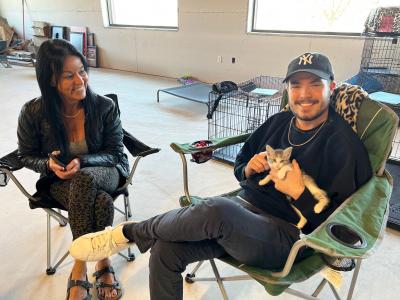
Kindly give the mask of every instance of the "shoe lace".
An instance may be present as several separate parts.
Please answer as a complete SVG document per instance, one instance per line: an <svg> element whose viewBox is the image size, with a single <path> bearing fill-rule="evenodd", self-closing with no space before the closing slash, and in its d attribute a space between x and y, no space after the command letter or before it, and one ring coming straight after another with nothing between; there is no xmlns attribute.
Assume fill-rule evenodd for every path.
<svg viewBox="0 0 400 300"><path fill-rule="evenodd" d="M112 234L112 231L110 227L109 229L105 229L107 230L106 234L102 234L92 239L92 248L96 251L101 251L105 249L111 249L114 245L111 234Z"/></svg>

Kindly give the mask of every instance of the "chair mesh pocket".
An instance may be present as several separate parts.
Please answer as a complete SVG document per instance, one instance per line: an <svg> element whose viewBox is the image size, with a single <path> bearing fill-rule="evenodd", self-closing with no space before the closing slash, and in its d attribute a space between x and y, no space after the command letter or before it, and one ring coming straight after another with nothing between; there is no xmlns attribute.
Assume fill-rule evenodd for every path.
<svg viewBox="0 0 400 300"><path fill-rule="evenodd" d="M9 176L7 176L7 174L3 172L0 171L0 186L6 186L9 180Z"/></svg>
<svg viewBox="0 0 400 300"><path fill-rule="evenodd" d="M355 266L355 262L354 259L350 258L336 258L336 259L332 261L332 257L330 257L324 254L321 254L321 256L324 262L331 268L337 271L349 271L353 270Z"/></svg>

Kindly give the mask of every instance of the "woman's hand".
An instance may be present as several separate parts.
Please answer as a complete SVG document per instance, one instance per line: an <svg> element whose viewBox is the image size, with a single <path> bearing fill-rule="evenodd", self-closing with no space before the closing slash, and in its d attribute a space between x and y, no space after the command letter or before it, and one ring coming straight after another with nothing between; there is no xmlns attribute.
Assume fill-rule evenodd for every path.
<svg viewBox="0 0 400 300"><path fill-rule="evenodd" d="M300 197L303 192L305 188L301 170L296 160L292 160L292 166L293 170L287 172L284 179L278 179L277 171L272 169L270 173L271 177L275 184L275 188L279 191L289 196L294 200L296 200Z"/></svg>
<svg viewBox="0 0 400 300"><path fill-rule="evenodd" d="M48 168L55 173L55 175L61 179L65 179L64 180L72 178L75 173L80 169L80 162L79 158L76 158L71 161L68 165L64 167L58 164L52 159L50 158L48 161ZM57 157L60 153L60 151L53 151L51 154Z"/></svg>
<svg viewBox="0 0 400 300"><path fill-rule="evenodd" d="M65 169L65 167L60 165L51 158L50 157L47 163L48 165L47 164L48 169L54 172L55 173L60 171L64 171ZM51 156L52 154L55 158L56 157L60 155L60 151L56 150L58 151L55 151L51 152Z"/></svg>
<svg viewBox="0 0 400 300"><path fill-rule="evenodd" d="M245 168L245 177L247 178L253 174L257 173L261 173L270 169L270 167L266 158L267 152L265 151L266 152L261 152L253 156L248 163Z"/></svg>
<svg viewBox="0 0 400 300"><path fill-rule="evenodd" d="M65 167L65 170L56 171L55 173L58 178L66 180L67 179L71 179L76 172L80 169L80 159L78 158L74 158L76 159L71 160L69 164Z"/></svg>

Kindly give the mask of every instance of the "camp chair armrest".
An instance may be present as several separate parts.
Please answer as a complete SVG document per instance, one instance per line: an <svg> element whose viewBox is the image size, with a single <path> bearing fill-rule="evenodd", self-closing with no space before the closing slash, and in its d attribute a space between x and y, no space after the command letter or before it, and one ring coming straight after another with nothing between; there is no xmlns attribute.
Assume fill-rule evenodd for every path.
<svg viewBox="0 0 400 300"><path fill-rule="evenodd" d="M139 156L138 157L140 156L143 157L153 154L157 153L162 149L158 148L149 148L151 149L140 152L135 156Z"/></svg>
<svg viewBox="0 0 400 300"><path fill-rule="evenodd" d="M11 171L15 171L20 169L23 168L23 165L18 156L18 150L15 150L0 158L0 167L5 168Z"/></svg>
<svg viewBox="0 0 400 300"><path fill-rule="evenodd" d="M386 172L381 176L374 176L364 185L344 202L327 220L311 233L302 238L306 245L318 251L333 257L341 257L364 258L369 256L381 240L386 223L388 214L388 205L392 189L392 182L389 174Z"/></svg>
<svg viewBox="0 0 400 300"><path fill-rule="evenodd" d="M245 142L250 135L250 133L245 133L247 134L242 134L240 135L221 138L217 138L211 139L212 145L205 147L201 148L197 148L192 146L192 143L184 143L180 144L178 143L174 143L174 142L170 144L171 147L175 152L183 154L190 154L207 151L212 151L216 149Z"/></svg>
<svg viewBox="0 0 400 300"><path fill-rule="evenodd" d="M123 129L123 143L126 148L133 157L137 157L141 156L142 157L159 152L161 150L158 148L152 148L149 146L145 144L136 138L127 131Z"/></svg>

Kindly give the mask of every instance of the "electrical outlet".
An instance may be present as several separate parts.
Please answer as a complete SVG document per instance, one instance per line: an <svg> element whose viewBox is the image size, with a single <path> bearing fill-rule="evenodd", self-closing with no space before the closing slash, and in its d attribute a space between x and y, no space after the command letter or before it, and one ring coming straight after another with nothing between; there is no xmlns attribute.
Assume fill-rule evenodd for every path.
<svg viewBox="0 0 400 300"><path fill-rule="evenodd" d="M217 56L217 63L222 63L222 56Z"/></svg>

